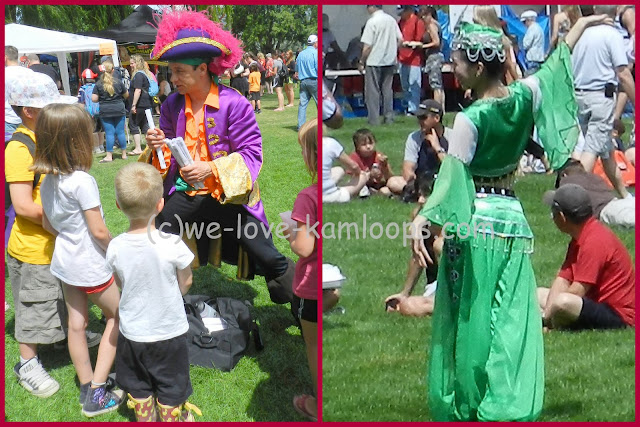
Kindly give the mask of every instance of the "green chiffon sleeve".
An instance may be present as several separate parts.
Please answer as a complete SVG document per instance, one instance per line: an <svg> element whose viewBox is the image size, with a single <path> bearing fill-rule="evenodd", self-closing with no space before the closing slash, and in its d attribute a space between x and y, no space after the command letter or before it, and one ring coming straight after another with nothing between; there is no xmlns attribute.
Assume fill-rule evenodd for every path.
<svg viewBox="0 0 640 427"><path fill-rule="evenodd" d="M566 43L562 42L534 75L538 79L541 93L541 103L534 115L534 122L537 128L539 137L542 143L552 168L556 170L562 167L571 154L578 140L579 130L577 119L578 110L574 91L573 76L570 51Z"/></svg>
<svg viewBox="0 0 640 427"><path fill-rule="evenodd" d="M419 214L434 224L441 226L448 225L445 231L450 232L452 227L462 223L470 224L473 211L474 201L476 192L473 180L468 167L455 157L447 154L440 167L433 191Z"/></svg>

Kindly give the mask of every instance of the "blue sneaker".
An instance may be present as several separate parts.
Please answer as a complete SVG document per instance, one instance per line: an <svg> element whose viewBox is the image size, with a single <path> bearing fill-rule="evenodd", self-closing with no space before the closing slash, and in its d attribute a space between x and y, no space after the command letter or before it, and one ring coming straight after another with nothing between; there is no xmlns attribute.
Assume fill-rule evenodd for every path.
<svg viewBox="0 0 640 427"><path fill-rule="evenodd" d="M86 399L83 405L82 414L87 417L92 417L114 411L118 408L123 401L123 393L121 390L113 391L109 391L104 385L97 388L89 388Z"/></svg>

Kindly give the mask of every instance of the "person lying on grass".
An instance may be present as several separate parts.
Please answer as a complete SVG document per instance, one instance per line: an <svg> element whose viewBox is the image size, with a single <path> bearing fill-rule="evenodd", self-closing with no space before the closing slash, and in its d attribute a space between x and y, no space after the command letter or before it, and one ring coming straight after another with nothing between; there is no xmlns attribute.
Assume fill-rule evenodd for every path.
<svg viewBox="0 0 640 427"><path fill-rule="evenodd" d="M409 261L408 269L403 290L399 293L388 296L385 300L386 312L399 312L402 316L424 317L432 314L435 302L435 292L437 284L436 278L437 268L437 260L434 265L430 265L425 269L419 265L416 259L412 256ZM413 185L418 196L417 205L412 214L412 219L414 219L418 212L424 205L430 193L434 178L433 174L421 174L413 181L406 185ZM410 296L413 290L422 274L426 270L426 283L424 295ZM434 261L440 257L443 241L442 237L432 240L434 254Z"/></svg>

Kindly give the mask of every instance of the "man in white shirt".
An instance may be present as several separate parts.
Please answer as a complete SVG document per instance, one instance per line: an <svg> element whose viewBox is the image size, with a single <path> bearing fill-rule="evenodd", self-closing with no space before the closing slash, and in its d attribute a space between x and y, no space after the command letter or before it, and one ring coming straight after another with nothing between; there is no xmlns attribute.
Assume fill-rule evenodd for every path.
<svg viewBox="0 0 640 427"><path fill-rule="evenodd" d="M361 59L357 67L362 72L366 68L365 81L365 98L368 114L368 124L375 126L379 124L380 104L381 94L383 99L383 114L385 123L393 123L393 97L392 82L396 69L398 48L403 40L402 34L394 18L390 15L385 13L380 5L368 5L367 10L371 15L366 24L361 39L363 46Z"/></svg>
<svg viewBox="0 0 640 427"><path fill-rule="evenodd" d="M7 101L6 89L11 81L13 81L16 77L25 73L34 73L34 71L24 67L20 66L18 50L13 46L5 46L5 140L13 134L17 128L22 122L19 116L14 111Z"/></svg>
<svg viewBox="0 0 640 427"><path fill-rule="evenodd" d="M523 41L523 47L526 52L526 66L527 64L526 76L535 73L540 67L545 58L544 51L544 34L542 28L536 21L537 17L537 13L532 10L527 10L521 14L521 20L527 28Z"/></svg>
<svg viewBox="0 0 640 427"><path fill-rule="evenodd" d="M572 60L576 98L578 105L578 118L585 138L585 142L580 159L586 171L591 173L598 157L602 158L603 170L622 198L629 196L620 175L616 174L617 168L616 162L611 154L614 149L611 136L617 88L618 84L634 104L635 102L635 85L629 69L623 38L613 25L600 24L586 29L574 47L572 54ZM614 19L617 6L599 5L595 7L595 14L605 14Z"/></svg>

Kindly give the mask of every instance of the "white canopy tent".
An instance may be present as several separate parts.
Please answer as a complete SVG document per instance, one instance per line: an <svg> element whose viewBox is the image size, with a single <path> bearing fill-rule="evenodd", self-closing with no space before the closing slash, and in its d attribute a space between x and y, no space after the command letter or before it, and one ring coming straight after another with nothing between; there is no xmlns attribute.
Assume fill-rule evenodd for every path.
<svg viewBox="0 0 640 427"><path fill-rule="evenodd" d="M5 46L13 46L17 48L20 55L33 53L40 54L54 54L58 58L62 82L65 94L70 95L68 68L66 54L78 52L97 51L108 48L113 52L112 56L115 66L119 65L118 49L114 40L79 35L50 30L18 24L6 24L5 29Z"/></svg>

